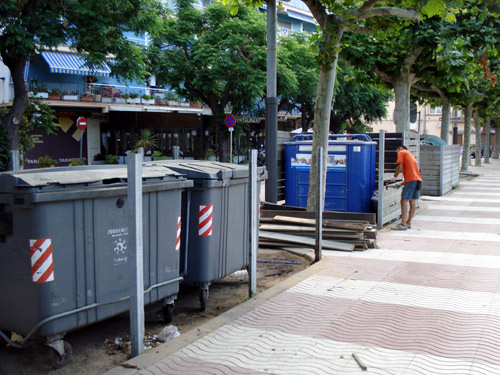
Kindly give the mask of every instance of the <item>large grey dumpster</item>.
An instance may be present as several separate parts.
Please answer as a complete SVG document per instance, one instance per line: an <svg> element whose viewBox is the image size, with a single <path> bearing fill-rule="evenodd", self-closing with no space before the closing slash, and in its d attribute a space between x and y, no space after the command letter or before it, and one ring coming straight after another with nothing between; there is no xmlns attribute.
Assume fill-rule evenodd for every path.
<svg viewBox="0 0 500 375"><path fill-rule="evenodd" d="M204 161L182 160L171 160L173 161L153 162L167 167L185 175L188 179L194 181L194 187L190 188L191 194L189 208L189 223L183 222L183 233L188 233L187 244L187 272L184 277L184 284L200 286L200 301L202 310L206 309L210 282L219 280L236 271L248 266L249 260L249 170L248 166L233 164ZM259 181L268 177L265 168L258 168ZM183 206L187 206L186 199Z"/></svg>
<svg viewBox="0 0 500 375"><path fill-rule="evenodd" d="M65 333L129 310L130 270L128 240L127 189L126 183L127 171L125 167L75 167L0 173L0 306L0 330L14 332L24 336L23 344L14 346L26 346L29 340L44 338L51 349L51 360L57 368L69 362L71 347L61 340ZM164 299L167 311L171 311L182 279L179 275L180 251L177 239L177 229L181 214L181 192L194 184L176 172L163 167L144 167L143 172L144 283L146 304ZM9 335L1 335L0 339L9 341Z"/></svg>

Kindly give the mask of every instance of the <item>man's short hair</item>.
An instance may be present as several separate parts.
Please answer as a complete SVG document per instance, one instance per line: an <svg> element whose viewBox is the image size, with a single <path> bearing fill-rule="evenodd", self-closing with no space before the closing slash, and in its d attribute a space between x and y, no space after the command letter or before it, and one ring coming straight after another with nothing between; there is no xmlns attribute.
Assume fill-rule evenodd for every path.
<svg viewBox="0 0 500 375"><path fill-rule="evenodd" d="M408 150L408 148L404 145L400 145L397 147L397 151L400 147L401 148L404 150Z"/></svg>

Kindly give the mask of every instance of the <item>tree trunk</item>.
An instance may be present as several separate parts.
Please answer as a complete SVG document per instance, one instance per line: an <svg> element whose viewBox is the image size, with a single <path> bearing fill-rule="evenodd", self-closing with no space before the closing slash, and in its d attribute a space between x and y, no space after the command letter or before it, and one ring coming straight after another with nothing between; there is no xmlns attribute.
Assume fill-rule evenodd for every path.
<svg viewBox="0 0 500 375"><path fill-rule="evenodd" d="M302 133L307 133L308 129L308 122L306 109L303 103L301 106L301 121Z"/></svg>
<svg viewBox="0 0 500 375"><path fill-rule="evenodd" d="M401 133L405 132L410 130L410 93L411 87L413 83L414 78L414 74L409 73L405 73L400 75L394 79L395 103L394 118L394 122L396 126L396 132Z"/></svg>
<svg viewBox="0 0 500 375"><path fill-rule="evenodd" d="M6 63L11 72L14 88L14 99L13 104L6 116L0 120L0 126L7 131L9 139L9 144L10 152L19 152L19 139L18 134L20 121L22 121L23 115L25 110L28 105L28 95L26 85L25 85L23 73L24 73L25 59L21 58L21 59L12 64ZM12 161L10 166L11 170L19 170L19 164L13 166Z"/></svg>
<svg viewBox="0 0 500 375"><path fill-rule="evenodd" d="M498 126L498 120L496 120L497 125L495 128L495 139L494 141L495 145L493 153L493 159L499 159L500 157L500 129Z"/></svg>
<svg viewBox="0 0 500 375"><path fill-rule="evenodd" d="M478 112L477 109L474 113L474 117L475 133L476 137L475 144L475 164L473 164L477 167L481 167L481 126L480 117Z"/></svg>
<svg viewBox="0 0 500 375"><path fill-rule="evenodd" d="M446 98L442 98L442 114L441 133L441 137L448 145L449 143L449 131L450 125L451 109L451 105L448 99Z"/></svg>
<svg viewBox="0 0 500 375"><path fill-rule="evenodd" d="M490 142L491 122L491 116L487 116L486 119L486 129L485 133L484 152L484 160L485 164L489 164L490 162Z"/></svg>
<svg viewBox="0 0 500 375"><path fill-rule="evenodd" d="M470 151L472 123L472 116L473 104L471 103L466 105L464 109L464 118L465 122L464 127L464 139L462 157L462 166L461 168L462 172L468 172L468 169L470 157Z"/></svg>
<svg viewBox="0 0 500 375"><path fill-rule="evenodd" d="M316 174L319 172L316 163L316 151L318 147L323 147L324 163L324 167L322 171L324 184L322 191L324 191L326 186L326 179L328 147L330 120L330 115L338 61L339 55L338 51L333 53L333 63L322 66L319 75L314 117L313 134L313 146L312 150L307 207L307 211L315 211L317 203L316 184ZM336 35L336 42L335 46L336 50L340 46L340 42L342 38L343 32L339 31Z"/></svg>

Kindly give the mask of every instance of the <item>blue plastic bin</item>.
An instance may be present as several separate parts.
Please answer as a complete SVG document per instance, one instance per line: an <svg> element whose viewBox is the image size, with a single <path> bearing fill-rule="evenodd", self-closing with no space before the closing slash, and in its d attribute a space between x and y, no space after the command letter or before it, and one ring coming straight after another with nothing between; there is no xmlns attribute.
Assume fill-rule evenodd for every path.
<svg viewBox="0 0 500 375"><path fill-rule="evenodd" d="M368 135L362 134L356 135L348 134L346 135L330 135L328 150L328 159L326 183L325 206L326 210L349 212L371 212L371 200L375 187L376 144ZM310 166L312 150L312 135L303 134L293 137L292 142L285 143L285 198L286 204L291 206L306 207L309 185ZM356 138L348 140L342 138L348 138Z"/></svg>

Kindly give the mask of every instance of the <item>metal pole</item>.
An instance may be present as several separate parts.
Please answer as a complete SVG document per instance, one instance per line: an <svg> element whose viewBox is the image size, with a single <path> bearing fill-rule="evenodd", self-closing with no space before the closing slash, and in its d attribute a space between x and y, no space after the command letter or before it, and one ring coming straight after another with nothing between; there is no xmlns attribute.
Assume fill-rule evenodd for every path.
<svg viewBox="0 0 500 375"><path fill-rule="evenodd" d="M83 140L83 130L80 129L80 164L82 161L82 156Z"/></svg>
<svg viewBox="0 0 500 375"><path fill-rule="evenodd" d="M383 225L383 217L384 213L383 211L384 185L384 177L385 169L384 171L385 155L385 131L380 129L379 136L379 143L378 152L379 156L378 171L378 188L377 221L377 225L378 229L382 229Z"/></svg>
<svg viewBox="0 0 500 375"><path fill-rule="evenodd" d="M19 150L10 150L10 154L11 168L12 171L18 171L20 168L20 154Z"/></svg>
<svg viewBox="0 0 500 375"><path fill-rule="evenodd" d="M233 132L233 128L231 128L229 129L230 137L230 156L229 163L233 163L233 136L232 138Z"/></svg>
<svg viewBox="0 0 500 375"><path fill-rule="evenodd" d="M458 144L458 110L456 107L454 110L454 118L453 137L453 144Z"/></svg>
<svg viewBox="0 0 500 375"><path fill-rule="evenodd" d="M268 173L268 178L265 185L266 189L266 200L273 203L277 203L277 182L278 178L277 167L277 115L278 111L277 86L277 49L276 45L277 27L277 23L276 0L267 0L267 86L266 109L266 129L265 133L266 139L266 165Z"/></svg>
<svg viewBox="0 0 500 375"><path fill-rule="evenodd" d="M144 334L145 330L144 319L144 289L143 266L143 237L142 214L142 153L134 154L130 152L127 163L128 181L129 223L129 240L131 261L130 263L132 279L130 295L130 320L131 342L131 355L134 357L144 352Z"/></svg>
<svg viewBox="0 0 500 375"><path fill-rule="evenodd" d="M249 182L250 218L249 222L250 226L250 248L248 273L249 277L249 298L253 297L257 292L257 279L256 275L257 261L258 245L259 235L258 237L259 224L258 211L259 207L257 177L257 150L250 150L249 160L250 158L249 169Z"/></svg>
<svg viewBox="0 0 500 375"><path fill-rule="evenodd" d="M179 159L180 151L180 146L174 146L172 147L173 151L173 159L175 160Z"/></svg>
<svg viewBox="0 0 500 375"><path fill-rule="evenodd" d="M316 208L316 239L315 258L315 262L320 261L322 256L322 217L324 206L324 192L323 173L319 172L321 173L317 173L316 180L317 205ZM323 157L323 148L319 147L317 150L317 167L319 171L323 171L324 158Z"/></svg>

